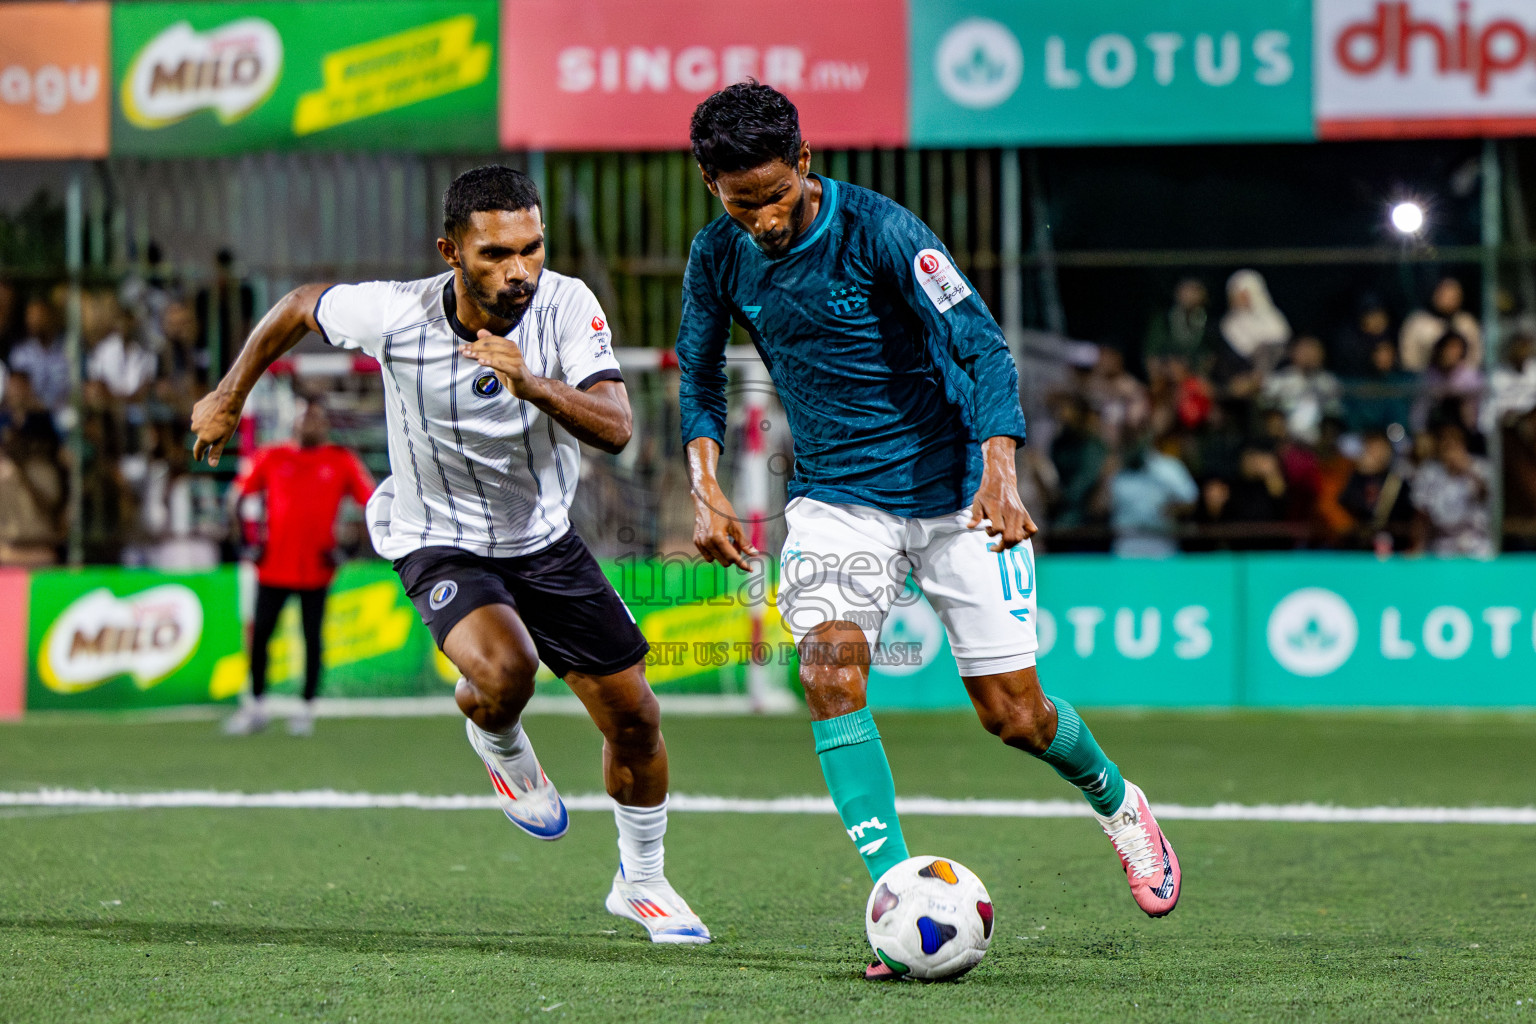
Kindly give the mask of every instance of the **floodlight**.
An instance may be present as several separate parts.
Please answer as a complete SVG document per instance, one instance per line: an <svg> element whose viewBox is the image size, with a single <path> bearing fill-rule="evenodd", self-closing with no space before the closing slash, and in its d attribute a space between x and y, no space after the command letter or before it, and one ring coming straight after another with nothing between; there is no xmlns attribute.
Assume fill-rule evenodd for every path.
<svg viewBox="0 0 1536 1024"><path fill-rule="evenodd" d="M1394 204L1391 209L1390 214L1391 223L1398 232L1404 235L1415 235L1423 228L1425 220L1425 213L1423 207L1418 203L1410 201L1405 201Z"/></svg>

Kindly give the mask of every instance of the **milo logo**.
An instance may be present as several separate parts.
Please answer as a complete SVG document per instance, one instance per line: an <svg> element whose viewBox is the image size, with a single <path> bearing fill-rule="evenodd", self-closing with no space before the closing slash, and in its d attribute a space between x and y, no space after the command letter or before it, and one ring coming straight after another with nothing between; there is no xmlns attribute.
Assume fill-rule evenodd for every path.
<svg viewBox="0 0 1536 1024"><path fill-rule="evenodd" d="M194 591L180 584L166 584L120 598L104 587L89 592L68 605L45 634L38 657L38 674L45 686L58 693L69 694L90 690L124 674L130 676L139 689L148 689L175 672L191 658L202 636L203 608Z"/></svg>
<svg viewBox="0 0 1536 1024"><path fill-rule="evenodd" d="M277 29L265 19L247 16L206 32L196 32L187 21L177 22L155 36L135 56L122 83L121 98L124 115L139 128L156 129L175 123L202 109L213 109L222 123L231 123L249 114L268 98L278 81L283 61L283 44Z"/></svg>

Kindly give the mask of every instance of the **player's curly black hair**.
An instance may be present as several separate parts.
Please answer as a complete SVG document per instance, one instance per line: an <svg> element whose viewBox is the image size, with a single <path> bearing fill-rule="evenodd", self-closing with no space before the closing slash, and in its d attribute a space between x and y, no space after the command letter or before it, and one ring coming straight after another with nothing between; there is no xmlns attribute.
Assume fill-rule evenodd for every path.
<svg viewBox="0 0 1536 1024"><path fill-rule="evenodd" d="M697 162L712 179L720 173L756 167L777 158L794 167L797 161L802 142L797 109L785 95L771 87L749 79L718 91L699 104L692 117L690 131L692 152Z"/></svg>
<svg viewBox="0 0 1536 1024"><path fill-rule="evenodd" d="M502 165L486 165L462 173L453 180L444 195L444 229L447 236L454 237L469 225L473 213L487 211L517 211L542 206L537 187L531 178L522 172Z"/></svg>

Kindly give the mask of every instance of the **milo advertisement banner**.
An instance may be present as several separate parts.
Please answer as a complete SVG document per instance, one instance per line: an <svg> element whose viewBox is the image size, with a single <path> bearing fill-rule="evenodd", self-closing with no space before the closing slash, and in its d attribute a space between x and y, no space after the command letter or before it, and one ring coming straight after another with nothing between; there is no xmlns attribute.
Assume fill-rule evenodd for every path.
<svg viewBox="0 0 1536 1024"><path fill-rule="evenodd" d="M26 650L26 709L133 709L233 701L248 687L249 661L239 572L231 565L205 574L167 575L149 570L107 569L38 572L31 575ZM754 644L751 607L765 592L716 566L699 566L696 559L624 559L603 563L606 574L627 602L652 647L647 664L647 676L659 692L736 693L744 691L746 667L754 661L787 678L795 671L790 646L769 599L762 633ZM369 698L450 695L459 673L437 648L388 563L368 560L343 565L328 596L323 624L323 696ZM269 647L268 686L274 694L295 695L302 691L304 651L297 601L288 602ZM563 684L541 665L536 687L540 695L568 694Z"/></svg>
<svg viewBox="0 0 1536 1024"><path fill-rule="evenodd" d="M112 7L114 101L112 119L113 153L143 156L204 155L300 147L322 149L484 150L495 147L497 6L494 0L377 0L338 0L326 3L137 3Z"/></svg>
<svg viewBox="0 0 1536 1024"><path fill-rule="evenodd" d="M96 569L36 573L32 575L27 646L27 710L74 708L143 708L205 703L215 698L216 683L244 663L234 569L172 577L148 570Z"/></svg>

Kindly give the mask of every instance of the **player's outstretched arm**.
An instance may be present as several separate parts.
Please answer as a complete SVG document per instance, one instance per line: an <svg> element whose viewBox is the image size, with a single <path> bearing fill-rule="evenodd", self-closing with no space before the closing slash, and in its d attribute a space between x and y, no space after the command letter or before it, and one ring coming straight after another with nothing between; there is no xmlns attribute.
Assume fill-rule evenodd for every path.
<svg viewBox="0 0 1536 1024"><path fill-rule="evenodd" d="M993 436L982 444L984 466L982 479L972 503L972 517L968 527L973 529L987 521L986 534L1000 538L989 550L1001 551L1015 546L1039 531L1022 502L1018 491L1015 460L1016 442L1012 437Z"/></svg>
<svg viewBox="0 0 1536 1024"><path fill-rule="evenodd" d="M255 327L235 362L214 390L197 402L192 413L191 428L196 435L193 453L194 461L206 456L210 466L217 466L223 450L238 424L244 402L260 376L282 355L289 351L309 332L322 333L314 315L316 304L329 285L311 284L294 289L273 306Z"/></svg>
<svg viewBox="0 0 1536 1024"><path fill-rule="evenodd" d="M712 438L700 436L688 441L687 450L691 489L696 513L694 543L706 561L735 566L749 572L751 568L746 558L760 554L748 541L732 504L725 495L717 479L717 467L721 446Z"/></svg>
<svg viewBox="0 0 1536 1024"><path fill-rule="evenodd" d="M559 380L534 375L528 368L516 343L481 328L476 341L459 347L462 354L495 371L505 387L517 397L529 402L550 416L577 439L612 454L622 451L632 436L633 420L626 389L620 380L599 381L584 391Z"/></svg>

